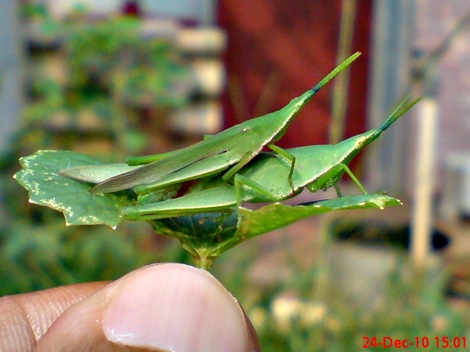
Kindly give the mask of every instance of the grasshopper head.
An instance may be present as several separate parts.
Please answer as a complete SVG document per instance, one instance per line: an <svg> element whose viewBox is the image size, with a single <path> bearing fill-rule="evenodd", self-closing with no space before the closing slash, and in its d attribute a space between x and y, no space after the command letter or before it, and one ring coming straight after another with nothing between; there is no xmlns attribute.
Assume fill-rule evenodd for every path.
<svg viewBox="0 0 470 352"><path fill-rule="evenodd" d="M354 136L339 143L337 145L342 152L343 156L342 162L345 164L349 164L352 159L361 151L368 145L378 138L382 132L380 129L373 129L359 135Z"/></svg>

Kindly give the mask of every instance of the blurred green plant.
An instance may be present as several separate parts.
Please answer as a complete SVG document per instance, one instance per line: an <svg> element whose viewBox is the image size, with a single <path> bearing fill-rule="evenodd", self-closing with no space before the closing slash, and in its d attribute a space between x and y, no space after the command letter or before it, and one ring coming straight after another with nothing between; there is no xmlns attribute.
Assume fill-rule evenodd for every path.
<svg viewBox="0 0 470 352"><path fill-rule="evenodd" d="M28 200L11 176L18 170L17 159L38 149L63 149L82 150L84 143L99 152L103 160L110 160L128 153L140 153L148 144L147 136L137 121L140 109L156 109L160 112L183 106L187 103L187 71L175 47L166 39L150 37L140 31L140 24L136 19L118 18L91 22L85 10L79 7L66 22L56 22L41 3L24 7L23 15L30 21L29 54L34 66L28 81L28 101L22 115L22 125L10 141L10 147L0 158L0 220L0 295L18 293L78 282L115 279L140 266L157 261L188 262L190 257L175 243L154 237L148 225L127 224L115 231L105 227L63 227L63 218L47 209L34 206L25 206ZM53 63L54 73L64 74L50 76L47 69Z"/></svg>
<svg viewBox="0 0 470 352"><path fill-rule="evenodd" d="M141 21L133 18L120 18L100 22L93 24L74 24L70 30L65 44L65 48L70 68L70 82L72 86L82 87L85 91L91 87L103 87L104 92L109 90L111 95L128 102L156 106L177 107L187 103L188 87L188 71L183 64L180 56L169 40L162 37L147 37L141 30Z"/></svg>
<svg viewBox="0 0 470 352"><path fill-rule="evenodd" d="M156 242L154 237L150 237L143 226L134 224L127 226L117 233L110 233L109 229L102 227L91 228L83 227L72 228L63 226L63 220L55 216L50 216L47 221L35 222L28 219L15 219L0 229L0 295L33 291L56 286L95 281L110 280L116 279L137 268L158 261L187 261L186 255L179 247L172 243ZM161 246L160 251L156 250Z"/></svg>
<svg viewBox="0 0 470 352"><path fill-rule="evenodd" d="M221 279L243 305L258 334L263 350L275 352L301 351L320 352L361 351L365 342L364 337L375 337L379 339L386 336L396 339L410 339L428 337L430 341L429 351L442 351L442 347L436 347L434 338L443 336L456 337L468 337L468 328L470 324L470 309L465 302L453 306L445 295L445 286L449 272L444 270L438 275L434 272L416 272L407 261L397 261L395 265L386 275L382 299L374 306L359 305L344 298L344 292L326 291L324 278L333 283L336 277L329 275L328 263L317 259L312 266L306 267L301 258L287 254L294 250L291 241L284 241L284 245L279 246L276 252L280 258L284 252L291 259L286 262L276 262L276 269L289 274L281 280L258 282L251 269L254 265L252 258L262 259L263 255L261 248L245 246L245 251L233 251L224 256L214 266L214 275ZM328 245L318 245L311 249L313 257L317 253L324 255L328 250ZM370 347L371 351L390 351L390 348ZM273 267L265 266L266 273L273 270Z"/></svg>
<svg viewBox="0 0 470 352"><path fill-rule="evenodd" d="M186 67L177 49L167 37L159 35L152 36L142 31L142 23L139 19L122 17L92 22L82 14L69 23L54 23L61 29L54 32L53 50L60 55L65 65L60 77L50 78L47 70L33 75L30 88L31 98L24 111L23 118L24 126L30 133L32 129L45 131L52 130L50 137L52 142L69 131L93 135L108 136L115 144L114 148L124 154L138 154L147 144L147 136L139 127L138 112L147 109L159 110L160 115L170 110L182 107L188 103L191 86L191 81ZM43 15L48 20L34 29L40 33L47 32L46 24L52 21L49 16ZM28 133L19 133L18 138L27 137ZM40 149L34 147L29 140L32 149ZM64 147L70 150L70 144Z"/></svg>

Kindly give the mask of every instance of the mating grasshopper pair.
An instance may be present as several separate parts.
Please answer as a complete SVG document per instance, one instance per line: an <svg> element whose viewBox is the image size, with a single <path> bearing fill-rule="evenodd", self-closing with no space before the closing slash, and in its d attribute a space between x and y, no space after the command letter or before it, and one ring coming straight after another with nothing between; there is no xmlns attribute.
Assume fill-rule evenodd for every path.
<svg viewBox="0 0 470 352"><path fill-rule="evenodd" d="M198 213L219 212L241 206L242 202L275 202L294 197L306 187L312 192L334 186L340 196L337 182L346 172L364 194L366 191L347 166L354 157L415 104L417 100L411 102L409 97L405 98L380 127L350 138L334 145L317 145L284 150L274 145L285 133L291 122L316 93L336 75L352 63L360 55L356 53L347 59L314 87L299 97L295 98L282 110L241 123L192 146L166 154L130 159L129 164L118 164L95 166L81 166L61 171L64 176L96 184L91 190L92 193L111 193L131 188L140 196L136 205L124 208L123 215L130 220L151 220L190 215ZM172 198L174 190L185 181L198 181L186 195L176 198ZM274 151L270 153L260 151L265 145Z"/></svg>
<svg viewBox="0 0 470 352"><path fill-rule="evenodd" d="M242 202L259 203L280 201L291 198L299 194L305 187L312 192L335 187L339 196L341 196L337 183L344 173L348 174L363 194L368 193L347 166L359 152L379 137L389 126L414 105L416 101L409 103L409 98L405 98L380 128L371 130L333 145L314 145L285 150L295 161L295 167L291 174L291 168L292 164L283 157L275 153L262 153L257 156L245 167L234 176L233 184L226 182L219 176L202 180L198 182L191 192L184 196L153 203L124 208L124 215L129 219L152 220L204 212L219 211L241 205Z"/></svg>

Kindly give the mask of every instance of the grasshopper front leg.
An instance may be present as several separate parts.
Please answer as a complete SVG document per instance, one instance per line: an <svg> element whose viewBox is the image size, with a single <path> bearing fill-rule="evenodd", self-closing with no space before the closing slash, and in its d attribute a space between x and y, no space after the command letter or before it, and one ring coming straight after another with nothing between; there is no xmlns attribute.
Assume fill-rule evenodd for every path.
<svg viewBox="0 0 470 352"><path fill-rule="evenodd" d="M292 178L294 170L296 159L293 155L284 149L279 147L275 145L269 145L268 147L279 155L283 158L289 163L290 163L290 168L288 176L288 181L292 191L293 194L294 192L294 186Z"/></svg>
<svg viewBox="0 0 470 352"><path fill-rule="evenodd" d="M259 191L260 194L274 199L273 196L269 190L258 183L252 181L241 175L237 173L242 167L246 165L245 160L249 161L248 157L241 160L238 164L233 167L226 173L222 177L223 181L228 181L233 175L234 179L234 184L237 189L237 183L242 184L251 188L256 191ZM288 180L292 194L296 193L292 178L295 166L296 157L284 149L273 144L267 146L275 152L287 162L290 166L288 176ZM239 188L236 192L240 192Z"/></svg>

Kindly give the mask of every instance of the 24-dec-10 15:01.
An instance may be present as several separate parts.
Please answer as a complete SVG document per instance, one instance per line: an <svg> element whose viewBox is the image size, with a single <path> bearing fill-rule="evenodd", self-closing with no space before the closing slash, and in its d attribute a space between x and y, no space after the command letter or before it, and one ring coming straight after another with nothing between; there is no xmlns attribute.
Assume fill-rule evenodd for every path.
<svg viewBox="0 0 470 352"><path fill-rule="evenodd" d="M455 336L457 337L441 336L429 337L425 336L421 337L415 337L407 339L394 338L390 336L377 337L373 336L362 336L363 343L362 348L365 349L380 347L397 349L418 348L441 348L446 349L467 348L467 337L463 336L464 337Z"/></svg>

